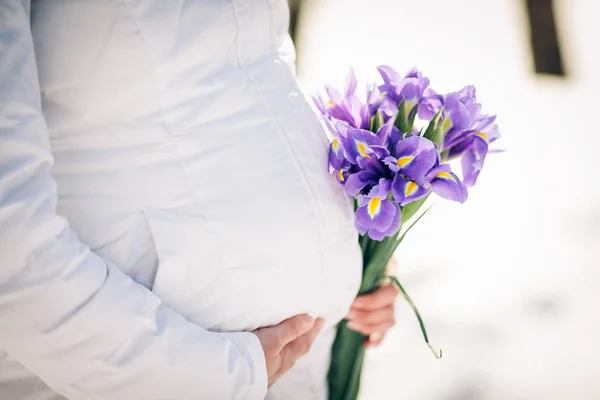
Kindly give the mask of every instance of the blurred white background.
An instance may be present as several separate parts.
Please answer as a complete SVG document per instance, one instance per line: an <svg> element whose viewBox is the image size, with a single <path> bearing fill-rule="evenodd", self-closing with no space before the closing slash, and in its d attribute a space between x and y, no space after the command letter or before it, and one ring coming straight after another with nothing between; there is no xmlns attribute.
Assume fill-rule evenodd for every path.
<svg viewBox="0 0 600 400"><path fill-rule="evenodd" d="M441 93L474 84L486 112L497 114L503 138L494 147L508 149L506 153L490 155L468 202L461 206L439 202L411 233L398 252L399 275L423 314L433 344L444 349L444 359L435 360L423 342L415 316L402 299L398 305L398 324L380 348L369 352L363 381L362 398L370 400L425 400L600 399L600 166L597 155L600 144L598 100L600 92L600 0L555 0L555 10L567 78L551 78L534 75L525 5L521 0L351 0L304 0L299 22L298 69L304 88L311 91L326 82L340 84L350 65L361 79L377 79L376 64L389 64L402 73L415 64Z"/></svg>

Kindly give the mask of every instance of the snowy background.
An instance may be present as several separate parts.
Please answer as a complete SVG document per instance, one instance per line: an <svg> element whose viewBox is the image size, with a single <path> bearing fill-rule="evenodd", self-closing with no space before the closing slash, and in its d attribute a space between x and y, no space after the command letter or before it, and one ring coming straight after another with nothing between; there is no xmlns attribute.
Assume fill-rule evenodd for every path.
<svg viewBox="0 0 600 400"><path fill-rule="evenodd" d="M304 0L298 31L298 69L301 82L308 91L328 82L341 84L349 66L353 66L360 79L376 79L375 65L386 63L403 72L416 64L440 91L458 90L466 84L474 84L485 111L498 114L503 139L494 145L509 151L489 156L477 186L464 206L441 202L418 224L397 254L400 265L399 275L423 314L433 343L444 350L444 359L435 361L422 339L416 319L404 301L398 303L398 324L380 348L369 352L361 397L368 400L425 400L600 399L600 163L597 156L600 144L598 99L600 92L600 0L572 0L554 1L561 47L568 75L565 79L534 75L524 2L519 0Z"/></svg>

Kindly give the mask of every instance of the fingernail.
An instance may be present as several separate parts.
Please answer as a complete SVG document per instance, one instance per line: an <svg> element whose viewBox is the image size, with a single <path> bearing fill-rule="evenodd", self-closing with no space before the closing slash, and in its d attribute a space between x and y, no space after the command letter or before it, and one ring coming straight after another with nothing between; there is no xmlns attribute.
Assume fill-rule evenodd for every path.
<svg viewBox="0 0 600 400"><path fill-rule="evenodd" d="M303 327L307 328L313 325L314 323L314 318L309 315L303 315L301 318L301 322L303 326Z"/></svg>

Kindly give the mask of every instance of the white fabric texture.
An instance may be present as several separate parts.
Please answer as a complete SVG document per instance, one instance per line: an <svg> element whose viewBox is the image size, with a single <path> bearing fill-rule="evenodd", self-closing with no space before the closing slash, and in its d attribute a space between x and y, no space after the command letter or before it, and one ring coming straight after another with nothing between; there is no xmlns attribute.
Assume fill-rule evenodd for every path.
<svg viewBox="0 0 600 400"><path fill-rule="evenodd" d="M293 49L287 33L288 14L286 0L39 0L0 0L0 398L13 400L100 399L326 399L325 378L334 325L344 316L359 286L362 261L352 220L352 205L327 170L327 139L320 123L296 84L293 71ZM326 318L326 326L309 355L302 359L268 392L264 356L257 337L248 331L278 323L291 316L305 312Z"/></svg>

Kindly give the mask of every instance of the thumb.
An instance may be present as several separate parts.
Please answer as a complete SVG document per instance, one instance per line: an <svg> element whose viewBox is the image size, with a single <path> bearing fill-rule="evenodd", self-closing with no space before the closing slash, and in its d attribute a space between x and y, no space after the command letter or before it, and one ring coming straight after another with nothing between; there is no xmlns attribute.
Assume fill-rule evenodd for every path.
<svg viewBox="0 0 600 400"><path fill-rule="evenodd" d="M292 317L271 328L278 339L278 352L289 343L308 332L313 326L315 322L314 318L306 314L305 314Z"/></svg>

